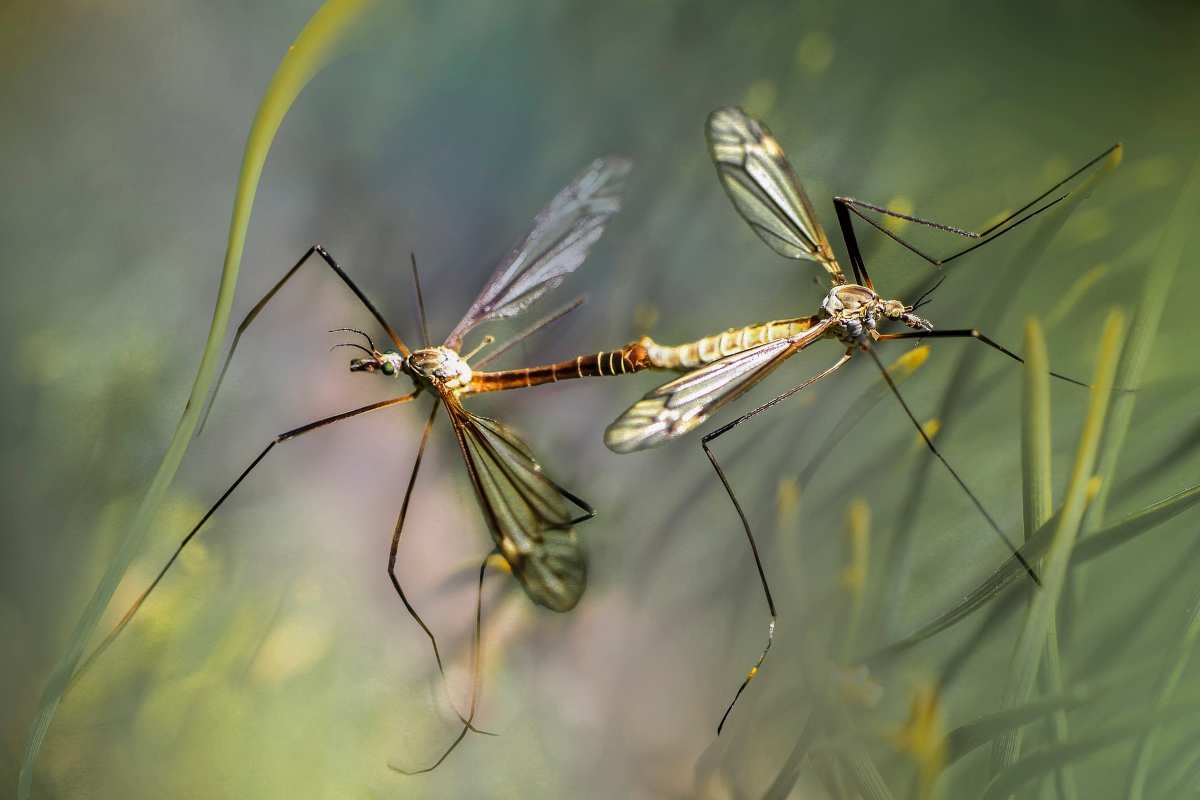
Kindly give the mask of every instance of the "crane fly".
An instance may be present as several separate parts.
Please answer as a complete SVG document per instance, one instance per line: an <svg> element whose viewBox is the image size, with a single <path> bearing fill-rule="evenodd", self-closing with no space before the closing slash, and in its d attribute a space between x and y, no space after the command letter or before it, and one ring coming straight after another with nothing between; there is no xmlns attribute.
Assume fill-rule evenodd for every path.
<svg viewBox="0 0 1200 800"><path fill-rule="evenodd" d="M673 348L642 340L654 362L695 368L646 394L607 428L604 439L609 448L621 454L653 447L688 433L778 369L787 359L819 341L830 338L842 345L843 353L831 366L701 438L702 447L738 514L749 543L770 614L767 642L717 724L719 734L742 692L759 671L774 639L776 608L749 521L710 444L727 432L842 368L858 352L867 352L930 451L943 465L1036 584L1037 575L971 489L940 452L914 414L873 348L877 342L921 338L972 338L1019 362L1021 357L975 329L937 330L916 312L940 281L913 304L877 294L859 250L851 215L857 216L938 268L999 237L1068 197L1069 191L1046 200L1059 189L1104 158L1120 159L1120 144L1113 146L1024 206L978 233L904 214L849 197L836 196L833 201L855 281L848 281L781 146L764 125L737 107L714 110L707 120L707 144L720 181L735 208L761 240L783 258L815 261L823 270L831 285L816 315L733 330ZM866 214L869 210L979 241L949 256L937 259L904 241ZM909 328L900 332L880 332L886 322ZM1072 378L1051 372L1052 376L1083 386Z"/></svg>
<svg viewBox="0 0 1200 800"><path fill-rule="evenodd" d="M619 192L631 165L626 159L611 157L596 160L539 213L530 232L499 264L475 301L440 346L430 346L418 279L416 289L425 346L411 351L386 319L324 248L311 247L250 311L239 326L220 374L224 374L243 333L268 303L305 263L325 263L346 285L386 333L394 349L381 351L369 334L352 328L337 329L362 336L362 343L348 342L334 346L356 348L364 353L350 362L350 372L376 374L391 380L409 379L412 391L308 423L274 436L183 538L164 566L78 671L76 680L118 636L206 522L277 445L345 420L411 402L427 391L434 399L423 428L391 541L388 560L388 578L406 609L428 638L444 685L445 672L437 640L406 595L396 571L398 547L424 453L440 405L448 417L477 500L495 547L479 567L479 592L489 558L500 556L532 602L558 612L569 611L579 600L586 586L586 558L573 527L595 515L590 505L546 476L529 447L512 429L495 420L471 413L462 402L469 395L538 385L566 379L627 374L650 366L644 348L639 344L536 367L487 372L479 369L519 342L580 306L581 299L547 316L473 364L471 359L494 340L488 335L470 351L462 353L464 338L482 323L517 316L581 265L620 205ZM431 766L410 772L426 772L437 767L473 727L479 688L479 660L482 593L476 603L470 708L465 716L454 709L463 725L456 739Z"/></svg>

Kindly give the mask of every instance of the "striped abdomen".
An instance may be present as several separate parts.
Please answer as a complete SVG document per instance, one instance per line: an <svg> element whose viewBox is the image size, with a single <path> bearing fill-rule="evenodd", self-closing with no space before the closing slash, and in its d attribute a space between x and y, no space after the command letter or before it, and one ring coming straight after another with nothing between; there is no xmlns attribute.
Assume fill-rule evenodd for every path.
<svg viewBox="0 0 1200 800"><path fill-rule="evenodd" d="M673 346L660 345L647 336L638 341L646 350L650 368L684 371L715 361L721 358L768 342L786 338L810 330L820 319L819 315L776 321L730 329L724 332L681 345Z"/></svg>
<svg viewBox="0 0 1200 800"><path fill-rule="evenodd" d="M641 342L635 342L618 350L601 352L556 363L519 369L490 372L475 372L466 391L470 393L478 393L526 387L565 380L588 377L601 377L628 374L648 369L652 366L645 347Z"/></svg>

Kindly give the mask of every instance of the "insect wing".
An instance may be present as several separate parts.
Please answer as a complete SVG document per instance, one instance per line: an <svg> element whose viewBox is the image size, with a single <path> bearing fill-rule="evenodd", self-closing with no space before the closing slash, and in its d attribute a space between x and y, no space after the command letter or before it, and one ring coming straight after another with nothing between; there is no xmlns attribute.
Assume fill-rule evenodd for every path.
<svg viewBox="0 0 1200 800"><path fill-rule="evenodd" d="M738 108L721 108L709 115L706 131L710 153L723 186L735 207L759 237L778 253L786 258L815 260L823 266L835 284L845 283L845 279L824 233L816 219L811 205L778 142L764 125Z"/></svg>
<svg viewBox="0 0 1200 800"><path fill-rule="evenodd" d="M626 453L649 448L683 435L701 424L719 408L738 397L769 374L791 355L819 338L829 326L831 320L827 319L800 336L769 342L725 357L690 372L653 390L631 407L607 428L604 441L612 451Z"/></svg>
<svg viewBox="0 0 1200 800"><path fill-rule="evenodd" d="M509 428L494 420L471 414L454 398L444 398L484 516L499 550L511 567L514 575L534 602L556 611L568 611L576 605L586 586L586 557L577 539L567 495L545 475L526 444Z"/></svg>
<svg viewBox="0 0 1200 800"><path fill-rule="evenodd" d="M608 221L620 208L620 193L624 179L633 165L629 160L617 157L599 158L555 197L536 217L531 231L498 266L479 296L447 338L445 346L457 348L468 331L484 321L513 316L523 310L582 264L591 246L600 238Z"/></svg>

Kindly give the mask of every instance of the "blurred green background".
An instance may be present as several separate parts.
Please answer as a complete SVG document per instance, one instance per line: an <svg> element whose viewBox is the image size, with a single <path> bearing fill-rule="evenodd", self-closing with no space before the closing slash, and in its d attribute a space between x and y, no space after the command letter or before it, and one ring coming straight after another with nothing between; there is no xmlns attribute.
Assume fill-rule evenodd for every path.
<svg viewBox="0 0 1200 800"><path fill-rule="evenodd" d="M427 764L456 732L425 644L387 584L385 553L424 412L408 407L351 422L278 449L217 516L123 638L65 699L36 768L35 797L640 797L873 796L851 766L868 758L893 796L976 797L992 774L986 747L951 763L932 790L918 775L940 758L919 743L1000 708L1021 613L974 619L871 671L883 698L874 708L832 711L816 677L828 659L848 663L953 605L1006 555L945 472L930 466L899 406L884 397L832 451L820 446L847 407L879 382L866 359L717 444L758 533L782 615L776 647L718 741L714 725L765 633L765 607L738 522L694 439L637 456L614 456L601 443L602 428L659 378L577 382L470 402L522 430L549 473L600 510L580 531L592 555L588 594L567 616L533 608L508 577L488 580L482 725L499 738L471 737L435 774L407 779L387 769ZM622 213L554 302L587 291L588 306L504 360L514 366L613 347L643 333L674 342L748 322L812 313L822 294L815 267L774 257L728 207L704 148L703 119L716 106L739 103L768 122L789 153L840 253L829 196L843 193L972 228L1025 201L1118 139L1127 158L1066 221L1048 246L1025 250L1041 229L1035 223L955 263L926 313L941 328L974 326L1019 350L1026 315L1043 320L1052 368L1087 378L1106 311L1136 304L1156 241L1197 152L1200 9L1190 2L900 3L797 3L413 4L377 17L357 50L319 75L288 115L267 165L249 234L235 320L314 242L325 244L410 341L418 339L407 254L417 254L435 338L447 332L536 211L591 158L611 151L636 160ZM18 2L0 8L4 254L2 452L5 518L0 594L0 786L13 786L39 694L166 444L190 385L215 296L237 168L251 117L279 58L318 4ZM204 435L192 445L158 525L109 613L114 620L188 527L274 433L385 396L384 382L350 374L328 328L372 324L330 273L312 266L275 301L244 341ZM1061 634L1067 687L1105 686L1067 715L1071 738L1154 702L1196 604L1195 513L1186 513L1091 565ZM1190 486L1199 475L1194 242L1173 285L1107 506L1112 520ZM452 653L451 690L465 697L474 564L490 544L444 420L437 426L400 556L407 589ZM964 352L979 362L937 441L1007 529L1020 530L1021 369L975 344L940 341L903 389L922 420L933 417ZM1147 796L1195 792L1198 718L1181 715L1160 731ZM1072 763L1079 797L1124 797L1136 736ZM929 277L925 263L864 227L860 234L877 288L898 295ZM870 540L872 557L906 536L913 546L903 574L872 560L858 623L845 584L849 529ZM1086 391L1054 385L1054 486L1061 497L1085 405ZM803 353L742 403L746 409L836 359L832 344ZM902 235L947 254L959 241L908 226ZM936 685L938 708L911 725L910 703ZM1023 797L1061 796L1061 774L1027 784ZM1024 749L1034 753L1054 736L1043 721L1027 727ZM1185 670L1177 694L1200 689ZM908 347L880 348L889 363Z"/></svg>

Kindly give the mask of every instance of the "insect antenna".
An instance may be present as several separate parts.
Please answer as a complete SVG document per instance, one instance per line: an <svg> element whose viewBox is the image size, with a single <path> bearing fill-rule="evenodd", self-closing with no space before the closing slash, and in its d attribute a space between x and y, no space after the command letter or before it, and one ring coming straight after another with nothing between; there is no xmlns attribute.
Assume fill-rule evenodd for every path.
<svg viewBox="0 0 1200 800"><path fill-rule="evenodd" d="M418 306L420 324L424 346L427 348L431 346L431 341L428 329L426 313L418 270L414 252L410 252L411 262Z"/></svg>
<svg viewBox="0 0 1200 800"><path fill-rule="evenodd" d="M914 311L919 309L930 300L933 294L942 284L946 278L946 274L941 274L935 282L927 289L919 297L912 307Z"/></svg>
<svg viewBox="0 0 1200 800"><path fill-rule="evenodd" d="M877 366L887 384L916 428L928 448L945 467L982 515L983 515L994 532L1005 544L1034 582L1040 587L1041 580L1028 562L1008 536L1004 532L979 499L954 468L950 464L933 442L903 397L888 371L872 348L868 347L865 350Z"/></svg>
<svg viewBox="0 0 1200 800"><path fill-rule="evenodd" d="M366 340L372 351L379 351L372 339L368 334L361 330L353 328L337 328L329 331L330 333L339 332L345 332L354 333L363 336Z"/></svg>
<svg viewBox="0 0 1200 800"><path fill-rule="evenodd" d="M374 357L374 353L361 345L356 343L339 343L330 347L330 352L337 348L348 347L359 349L371 357Z"/></svg>

